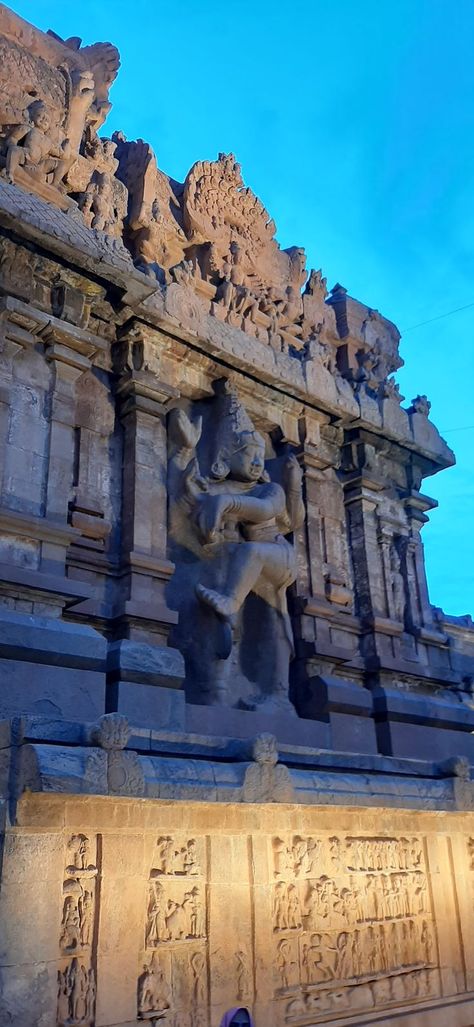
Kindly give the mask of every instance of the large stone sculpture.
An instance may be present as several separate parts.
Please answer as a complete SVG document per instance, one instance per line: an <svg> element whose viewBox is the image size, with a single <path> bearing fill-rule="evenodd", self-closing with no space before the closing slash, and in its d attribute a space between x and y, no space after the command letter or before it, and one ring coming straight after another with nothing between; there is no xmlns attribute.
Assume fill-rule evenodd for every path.
<svg viewBox="0 0 474 1027"><path fill-rule="evenodd" d="M292 628L288 614L286 590L296 577L294 548L286 536L300 527L304 517L301 490L301 472L295 456L291 454L274 461L281 481L271 479L265 467L265 440L256 430L232 388L224 381L216 383L216 397L208 409L201 449L208 471L203 476L197 454L203 427L201 414L194 423L182 408L170 414L171 451L169 477L171 504L171 533L175 542L188 556L178 560L178 576L182 584L171 588L183 623L177 628L180 638L187 632L188 693L202 702L222 702L234 705L287 704L289 658L293 650ZM244 605L250 595L268 610L251 642L246 640ZM237 662L230 679L237 630L239 635ZM192 582L195 595L191 602L196 607L191 617L189 591ZM254 663L246 646L258 647ZM265 657L265 644L272 651ZM189 564L190 553L195 559Z"/></svg>

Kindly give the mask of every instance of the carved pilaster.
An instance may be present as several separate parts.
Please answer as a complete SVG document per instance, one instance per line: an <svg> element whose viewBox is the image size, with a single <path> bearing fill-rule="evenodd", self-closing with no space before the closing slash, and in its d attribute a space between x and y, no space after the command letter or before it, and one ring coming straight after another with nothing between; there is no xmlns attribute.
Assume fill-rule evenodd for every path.
<svg viewBox="0 0 474 1027"><path fill-rule="evenodd" d="M165 588L174 569L167 557L167 439L166 422L167 404L178 397L177 390L161 381L156 374L157 363L148 358L147 337L138 329L134 329L117 344L115 359L118 375L116 391L119 415L123 430L122 527L120 594L115 613L122 623L125 637L166 643L170 625L176 622L176 616L166 605Z"/></svg>

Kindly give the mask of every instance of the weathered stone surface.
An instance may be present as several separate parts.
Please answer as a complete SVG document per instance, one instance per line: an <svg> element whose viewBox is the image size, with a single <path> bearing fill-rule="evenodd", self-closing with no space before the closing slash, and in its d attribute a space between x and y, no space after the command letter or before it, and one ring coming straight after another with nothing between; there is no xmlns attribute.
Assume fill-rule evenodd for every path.
<svg viewBox="0 0 474 1027"><path fill-rule="evenodd" d="M122 1025L146 1019L145 1013L162 1012L180 1024L190 1008L205 1024L218 1025L225 1011L240 1005L250 1009L257 1025L268 1023L269 1010L275 1022L304 1024L316 1018L305 1007L317 1003L317 1023L339 1020L341 1011L385 1025L394 1022L467 1025L464 1014L471 1009L473 965L470 946L473 862L472 813L441 817L427 811L331 809L305 809L283 804L227 805L224 823L215 803L183 804L180 813L172 802L116 800L28 796L19 805L19 826L9 830L5 855L6 903L30 896L23 915L14 917L15 943L24 955L40 941L45 921L49 922L48 961L34 961L34 975L26 960L16 967L2 966L4 1022L54 1024L59 991L59 1023L69 999L67 977L85 971L85 993L96 1023ZM45 873L32 883L27 851L44 854ZM61 830L51 830L52 803L62 807L65 822ZM35 1003L26 985L37 977Z"/></svg>
<svg viewBox="0 0 474 1027"><path fill-rule="evenodd" d="M467 1027L474 1021L474 821L474 633L471 617L452 618L430 605L420 531L437 502L422 493L422 479L452 464L455 458L432 422L428 397L420 393L405 410L395 375L401 364L397 326L338 284L329 292L322 270L306 272L304 249L279 247L274 220L247 186L233 154L195 163L181 184L161 170L148 143L100 133L110 108L109 90L120 65L115 46L42 33L0 4L0 715L0 781L3 858L0 894L0 1021L23 1027L135 1027L147 1020L167 1027L298 1026L336 1022Z"/></svg>

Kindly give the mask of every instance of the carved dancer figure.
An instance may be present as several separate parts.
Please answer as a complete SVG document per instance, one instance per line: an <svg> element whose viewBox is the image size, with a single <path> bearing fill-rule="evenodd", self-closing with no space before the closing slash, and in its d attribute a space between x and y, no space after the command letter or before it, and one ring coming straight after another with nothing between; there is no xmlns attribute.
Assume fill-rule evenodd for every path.
<svg viewBox="0 0 474 1027"><path fill-rule="evenodd" d="M5 141L6 153L6 173L10 182L14 183L18 168L22 167L35 177L46 182L48 174L52 174L52 184L58 188L74 159L74 154L71 153L69 139L65 139L60 147L56 145L49 133L51 125L49 114L45 102L36 99L27 108L28 120L12 128Z"/></svg>
<svg viewBox="0 0 474 1027"><path fill-rule="evenodd" d="M297 527L301 521L297 510L301 473L295 457L290 457L287 465L289 484L287 496L280 486L265 479L264 464L264 440L255 432L242 432L235 449L226 453L227 461L222 463L223 481L229 476L236 482L242 483L240 494L231 489L212 495L202 495L197 519L205 543L215 542L226 521L240 527L243 537L241 542L234 550L225 591L220 593L199 583L197 590L199 598L213 608L220 617L230 619L238 612L247 596L262 578L275 590L282 615L287 619L286 590L295 577L294 555L293 548L283 537L281 528Z"/></svg>
<svg viewBox="0 0 474 1027"><path fill-rule="evenodd" d="M200 567L189 573L195 593L201 604L216 615L213 627L207 611L200 615L210 624L210 639L205 642L192 635L186 644L195 673L211 685L214 701L222 702L230 687L226 662L232 650L237 619L250 592L259 597L274 622L277 639L271 676L265 662L252 680L257 683L255 694L247 692L245 699L252 703L283 703L288 709L288 664L293 651L293 638L286 597L287 588L296 578L295 548L285 536L299 527L305 517L301 491L301 471L295 456L284 457L280 464L282 484L271 480L265 468L265 440L255 429L248 415L227 383L216 383L216 415L215 433L211 438L206 434L199 451L209 463L209 475L202 477L197 456L197 448L203 425L191 423L184 410L172 411L170 427L171 451L169 477L171 537L199 559ZM200 651L205 659L199 663Z"/></svg>

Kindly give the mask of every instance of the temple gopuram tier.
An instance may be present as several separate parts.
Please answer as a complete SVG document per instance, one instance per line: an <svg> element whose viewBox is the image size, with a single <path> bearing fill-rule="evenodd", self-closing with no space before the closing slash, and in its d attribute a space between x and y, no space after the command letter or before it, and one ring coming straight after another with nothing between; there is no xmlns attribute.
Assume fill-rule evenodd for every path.
<svg viewBox="0 0 474 1027"><path fill-rule="evenodd" d="M161 170L149 143L106 133L110 89L121 63L115 46L43 33L0 4L0 770L2 805L0 1024L15 1027L193 1027L250 1026L469 1027L474 1023L474 633L471 617L451 617L429 603L421 531L436 503L424 491L423 480L453 464L455 458L430 418L430 402L422 393L405 406L396 381L400 335L393 322L337 284L329 293L322 270L308 270L302 247L280 248L271 215L247 185L232 153L194 163L183 184Z"/></svg>

